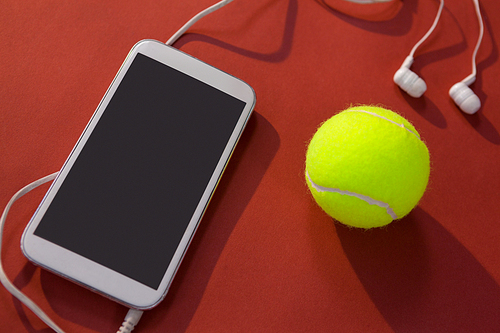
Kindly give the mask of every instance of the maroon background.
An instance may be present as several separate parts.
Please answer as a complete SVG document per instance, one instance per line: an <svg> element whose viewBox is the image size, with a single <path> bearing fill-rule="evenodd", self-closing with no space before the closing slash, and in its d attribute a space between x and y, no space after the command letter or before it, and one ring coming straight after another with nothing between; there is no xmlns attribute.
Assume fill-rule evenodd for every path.
<svg viewBox="0 0 500 333"><path fill-rule="evenodd" d="M413 46L430 27L438 6L438 0L409 0L365 6L334 0L238 0L202 19L174 46L249 83L258 94L255 111L167 297L159 306L145 313L136 332L500 332L500 175L499 171L500 153L500 69L497 38L500 34L500 1L481 0L486 32L477 58L478 76L472 87L483 103L482 110L472 116L461 113L447 95L450 87L471 73L470 59L479 31L472 1L448 1L436 31L419 49L412 69L424 78L429 89L420 100L406 96L391 79ZM0 208L24 185L59 170L131 47L139 40L149 38L165 41L194 14L212 4L213 0L53 1L9 0L2 3L0 13ZM324 214L313 201L303 180L305 146L319 124L350 104L382 104L400 112L414 124L430 148L432 164L430 185L418 207L405 218L382 229L367 231L347 229ZM115 332L127 311L124 307L30 264L20 251L19 242L24 228L47 188L47 184L20 199L13 208L6 225L2 258L8 276L67 332ZM48 327L2 288L0 292L0 332L46 332Z"/></svg>

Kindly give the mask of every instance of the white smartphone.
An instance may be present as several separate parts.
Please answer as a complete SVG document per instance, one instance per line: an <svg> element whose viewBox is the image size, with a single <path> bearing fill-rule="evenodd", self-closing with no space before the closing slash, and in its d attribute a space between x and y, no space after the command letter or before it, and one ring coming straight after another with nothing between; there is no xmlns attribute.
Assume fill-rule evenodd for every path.
<svg viewBox="0 0 500 333"><path fill-rule="evenodd" d="M255 102L255 93L248 84L178 50L154 40L146 40L134 45L74 148L24 231L20 245L26 257L34 263L130 307L141 309L151 309L164 298L213 193L253 109Z"/></svg>

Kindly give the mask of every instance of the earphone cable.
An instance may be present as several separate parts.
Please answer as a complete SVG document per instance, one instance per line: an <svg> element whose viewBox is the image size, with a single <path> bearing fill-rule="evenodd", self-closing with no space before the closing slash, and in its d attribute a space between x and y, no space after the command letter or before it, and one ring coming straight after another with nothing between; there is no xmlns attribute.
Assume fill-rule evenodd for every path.
<svg viewBox="0 0 500 333"><path fill-rule="evenodd" d="M8 278L3 268L3 265L1 261L1 254L3 234L6 218L7 220L8 213L14 202L32 190L44 184L53 180L58 176L58 171L33 182L24 187L15 194L12 197L6 206L0 218L0 281L7 290L15 297L25 305L53 330L58 333L65 333L42 309L12 283ZM130 308L121 327L120 328L117 333L128 333L133 330L141 318L143 311Z"/></svg>
<svg viewBox="0 0 500 333"><path fill-rule="evenodd" d="M467 85L468 85L472 84L475 80L477 72L476 63L476 58L479 48L481 44L484 33L484 24L482 18L479 2L479 0L473 0L474 5L479 24L479 35L472 57L472 73L463 80L461 81Z"/></svg>
<svg viewBox="0 0 500 333"><path fill-rule="evenodd" d="M0 219L0 281L8 291L30 309L43 321L56 332L63 333L64 331L54 322L50 318L44 311L29 298L16 287L13 284L7 277L1 261L1 255L3 232L6 219L9 211L14 202L27 193L39 186L55 179L58 173L57 172L35 181L19 190L10 200L6 206Z"/></svg>
<svg viewBox="0 0 500 333"><path fill-rule="evenodd" d="M416 51L420 46L431 34L435 29L437 25L441 15L444 5L444 0L440 0L440 3L439 8L433 23L429 30L427 32L415 45L412 49L409 55L409 57L414 58L414 55Z"/></svg>
<svg viewBox="0 0 500 333"><path fill-rule="evenodd" d="M224 6L233 1L234 0L223 0L213 5L198 13L179 29L165 44L170 46L181 36L195 23L202 18L207 15L219 9Z"/></svg>
<svg viewBox="0 0 500 333"><path fill-rule="evenodd" d="M9 292L23 303L32 311L44 322L57 333L64 333L64 331L35 303L14 285L8 278L3 268L1 260L1 254L3 230L8 213L14 202L21 197L35 188L55 179L59 172L57 172L35 181L24 187L15 194L10 200L6 206L0 218L0 281ZM167 45L171 45L190 27L201 18L228 4L234 0L223 0L204 10L193 17L166 42ZM121 327L117 333L128 333L132 331L142 316L143 311L130 308Z"/></svg>

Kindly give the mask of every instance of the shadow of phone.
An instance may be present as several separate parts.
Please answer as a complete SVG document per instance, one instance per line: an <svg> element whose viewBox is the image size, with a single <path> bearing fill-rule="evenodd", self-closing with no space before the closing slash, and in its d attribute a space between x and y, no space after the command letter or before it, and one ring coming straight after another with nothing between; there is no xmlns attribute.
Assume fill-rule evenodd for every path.
<svg viewBox="0 0 500 333"><path fill-rule="evenodd" d="M261 115L255 112L250 119L244 132L227 167L190 247L168 294L165 300L158 307L158 311L153 310L155 316L160 316L161 320L167 322L172 331L184 331L189 324L195 312L220 255L236 224L258 187L266 171L277 152L280 144L280 139L276 131L268 121Z"/></svg>

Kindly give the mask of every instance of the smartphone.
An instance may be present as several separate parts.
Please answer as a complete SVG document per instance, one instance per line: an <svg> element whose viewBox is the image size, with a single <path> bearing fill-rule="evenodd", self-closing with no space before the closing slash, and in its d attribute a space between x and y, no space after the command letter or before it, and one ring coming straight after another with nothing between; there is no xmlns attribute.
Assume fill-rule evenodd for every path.
<svg viewBox="0 0 500 333"><path fill-rule="evenodd" d="M223 172L255 105L255 93L248 84L185 53L154 40L145 40L136 44L129 53L81 136L24 231L21 242L22 251L29 260L38 265L132 308L147 309L154 307L164 298Z"/></svg>

